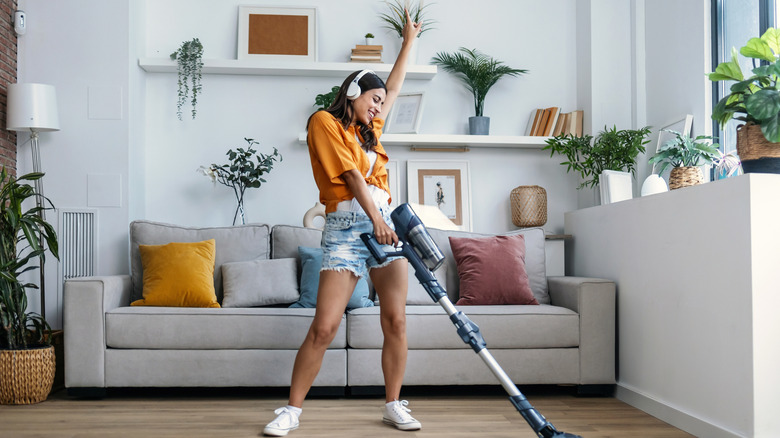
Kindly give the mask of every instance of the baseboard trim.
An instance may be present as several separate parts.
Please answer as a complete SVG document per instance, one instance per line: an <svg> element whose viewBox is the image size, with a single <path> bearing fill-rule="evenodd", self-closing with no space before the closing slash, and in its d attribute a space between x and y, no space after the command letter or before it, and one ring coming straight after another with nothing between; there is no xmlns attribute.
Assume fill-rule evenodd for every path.
<svg viewBox="0 0 780 438"><path fill-rule="evenodd" d="M615 397L620 400L684 431L699 437L720 438L745 438L745 436L722 428L674 408L624 385L618 384L616 388Z"/></svg>

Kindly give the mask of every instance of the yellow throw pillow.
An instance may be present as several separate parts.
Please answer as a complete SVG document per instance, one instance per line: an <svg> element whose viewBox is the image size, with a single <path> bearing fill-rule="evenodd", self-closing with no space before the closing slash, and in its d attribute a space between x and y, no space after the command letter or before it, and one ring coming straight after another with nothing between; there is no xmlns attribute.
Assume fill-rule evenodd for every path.
<svg viewBox="0 0 780 438"><path fill-rule="evenodd" d="M206 307L220 307L217 301L214 284L215 252L215 239L191 243L171 243L163 245L139 245L141 259L143 270L143 299L132 302L132 306Z"/></svg>

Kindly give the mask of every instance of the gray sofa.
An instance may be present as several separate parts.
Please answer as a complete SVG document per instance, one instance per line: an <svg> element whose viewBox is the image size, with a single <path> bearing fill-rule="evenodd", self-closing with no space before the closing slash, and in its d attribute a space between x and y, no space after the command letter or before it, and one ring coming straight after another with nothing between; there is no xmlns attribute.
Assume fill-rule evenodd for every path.
<svg viewBox="0 0 780 438"><path fill-rule="evenodd" d="M217 228L191 228L137 220L130 225L131 275L77 278L66 281L64 293L65 384L72 395L99 394L112 387L270 387L289 386L293 361L314 314L314 309L282 306L203 308L141 307L128 305L142 296L142 272L138 245L201 241L212 238L216 240L215 287L219 302L223 296L222 265L235 262L274 259L297 259L298 276L301 270L298 246L319 247L321 232L316 229L282 225L251 225ZM537 228L512 232L525 235L526 267L533 292L541 305L505 305L459 306L480 328L492 353L516 384L569 384L587 388L610 388L615 382L615 285L611 281L589 278L545 277L544 231ZM407 322L409 353L404 385L490 385L498 382L476 354L462 342L440 305L434 304L411 274ZM327 352L314 386L348 388L356 392L383 385L380 361L382 335L379 324L379 307L351 309L344 316L337 335ZM470 232L429 230L448 260L437 272L453 303L457 301L459 289L458 272L447 237L480 236Z"/></svg>

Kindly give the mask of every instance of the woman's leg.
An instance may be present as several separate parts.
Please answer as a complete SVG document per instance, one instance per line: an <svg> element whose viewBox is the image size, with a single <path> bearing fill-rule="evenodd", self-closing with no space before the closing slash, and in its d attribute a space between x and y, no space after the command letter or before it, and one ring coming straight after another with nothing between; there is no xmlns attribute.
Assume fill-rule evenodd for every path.
<svg viewBox="0 0 780 438"><path fill-rule="evenodd" d="M325 352L337 333L341 321L348 302L355 287L358 279L353 273L346 271L325 270L320 272L320 277L315 315L307 335L298 352L294 363L290 393L289 404L296 407L301 407L307 394L319 372Z"/></svg>
<svg viewBox="0 0 780 438"><path fill-rule="evenodd" d="M390 402L399 399L406 365L407 353L406 318L405 309L408 285L408 265L405 259L397 259L385 267L371 269L370 275L380 301L380 320L384 338L382 354L382 366L386 389L386 401Z"/></svg>

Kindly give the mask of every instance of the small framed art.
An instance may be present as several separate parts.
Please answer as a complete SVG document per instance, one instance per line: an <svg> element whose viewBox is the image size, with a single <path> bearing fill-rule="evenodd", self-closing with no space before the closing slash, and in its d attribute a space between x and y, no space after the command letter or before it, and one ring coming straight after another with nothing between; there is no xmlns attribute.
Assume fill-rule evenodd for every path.
<svg viewBox="0 0 780 438"><path fill-rule="evenodd" d="M316 8L297 8L246 6L239 6L237 57L239 60L246 59L289 60L316 61Z"/></svg>
<svg viewBox="0 0 780 438"><path fill-rule="evenodd" d="M409 93L403 93L399 94L387 118L384 133L418 133L424 102L424 92L413 92Z"/></svg>
<svg viewBox="0 0 780 438"><path fill-rule="evenodd" d="M468 161L415 161L409 160L407 164L407 172L408 202L437 207L448 218L463 231L471 231L470 179Z"/></svg>

